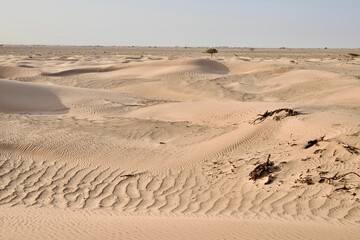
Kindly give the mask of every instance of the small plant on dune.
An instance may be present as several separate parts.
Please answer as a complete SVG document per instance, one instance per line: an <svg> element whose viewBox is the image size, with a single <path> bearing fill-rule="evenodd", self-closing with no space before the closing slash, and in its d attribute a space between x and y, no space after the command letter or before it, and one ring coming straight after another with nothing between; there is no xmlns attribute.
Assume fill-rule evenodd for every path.
<svg viewBox="0 0 360 240"><path fill-rule="evenodd" d="M360 55L360 54L354 53L348 53L348 55L354 58L355 57L359 57Z"/></svg>
<svg viewBox="0 0 360 240"><path fill-rule="evenodd" d="M349 60L353 60L358 57L360 56L360 54L354 53L348 53L348 55L346 56Z"/></svg>
<svg viewBox="0 0 360 240"><path fill-rule="evenodd" d="M207 53L211 55L211 59L213 55L213 54L218 53L218 50L214 48L210 48L206 50L205 53Z"/></svg>

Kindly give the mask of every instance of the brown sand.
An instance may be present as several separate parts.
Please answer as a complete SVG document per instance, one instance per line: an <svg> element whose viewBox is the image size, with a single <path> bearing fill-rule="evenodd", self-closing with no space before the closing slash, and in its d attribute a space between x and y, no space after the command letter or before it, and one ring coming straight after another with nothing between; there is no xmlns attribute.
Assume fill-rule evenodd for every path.
<svg viewBox="0 0 360 240"><path fill-rule="evenodd" d="M0 239L327 239L360 239L360 58L353 58L346 54L357 50L307 50L275 49L269 50L223 49L212 59L202 53L201 49L159 48L45 47L3 46L0 52ZM277 167L272 174L273 183L267 184L268 176L254 181L249 179L249 173L260 163L265 162L269 154ZM289 108L303 113L296 116L288 116L283 112L252 124L259 114L281 108ZM308 141L320 138L324 139L310 148L304 148Z"/></svg>

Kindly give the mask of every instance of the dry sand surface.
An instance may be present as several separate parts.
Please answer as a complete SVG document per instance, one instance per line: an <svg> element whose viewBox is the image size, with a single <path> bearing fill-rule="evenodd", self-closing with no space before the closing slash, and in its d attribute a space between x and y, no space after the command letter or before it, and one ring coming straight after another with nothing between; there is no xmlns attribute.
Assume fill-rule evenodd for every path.
<svg viewBox="0 0 360 240"><path fill-rule="evenodd" d="M203 54L202 49L160 48L137 48L2 46L0 53L0 239L253 239L360 239L360 57L351 57L348 52L359 53L359 50L255 49L222 49L213 59ZM269 170L253 181L248 174L269 159Z"/></svg>

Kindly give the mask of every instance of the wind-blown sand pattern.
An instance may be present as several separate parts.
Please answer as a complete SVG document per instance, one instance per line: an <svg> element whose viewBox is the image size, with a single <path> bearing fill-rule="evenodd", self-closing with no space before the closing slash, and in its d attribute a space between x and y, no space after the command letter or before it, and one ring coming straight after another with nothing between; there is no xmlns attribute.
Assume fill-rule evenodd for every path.
<svg viewBox="0 0 360 240"><path fill-rule="evenodd" d="M278 58L282 50L269 50L267 55L258 53L229 56L229 49L211 59L197 51L173 49L157 49L150 53L141 48L119 52L94 53L85 48L55 49L57 48L2 47L0 58L0 233L0 239L284 239L360 239L360 58L351 58L342 50L331 50L327 57L318 57L325 53L319 50L304 50L300 58L298 50L286 50L286 57ZM260 163L265 162L269 154L277 169L271 175L273 182L268 185L266 176L256 181L249 179L249 173ZM299 115L288 117L283 111L261 121L254 121L260 114L282 108L297 110ZM306 149L308 141L316 139L320 142Z"/></svg>

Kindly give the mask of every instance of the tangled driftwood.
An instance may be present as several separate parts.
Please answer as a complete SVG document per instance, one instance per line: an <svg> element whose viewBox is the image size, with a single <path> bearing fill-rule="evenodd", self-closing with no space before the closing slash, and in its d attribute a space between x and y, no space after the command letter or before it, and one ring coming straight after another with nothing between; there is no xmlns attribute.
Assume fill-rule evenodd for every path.
<svg viewBox="0 0 360 240"><path fill-rule="evenodd" d="M347 144L342 143L342 145L349 153L359 155L360 153L360 149L353 146L351 146Z"/></svg>
<svg viewBox="0 0 360 240"><path fill-rule="evenodd" d="M320 176L319 184L320 183L321 183L325 182L331 184L335 181L340 181L344 180L344 176L345 177L348 175L353 174L359 177L360 177L360 174L359 174L355 172L350 172L343 174L339 175L339 172L337 173L333 176L332 177L328 177Z"/></svg>
<svg viewBox="0 0 360 240"><path fill-rule="evenodd" d="M266 162L264 163L262 163L256 166L254 170L250 172L249 177L250 175L250 179L254 180L254 181L260 178L267 176L273 172L277 167L275 166L273 161L270 161L271 154L269 154ZM267 184L269 184L273 181L274 177L273 175L271 178L272 179L268 179Z"/></svg>
<svg viewBox="0 0 360 240"><path fill-rule="evenodd" d="M283 118L290 116L294 116L302 114L301 112L296 111L292 109L286 108L280 108L282 109L277 109L273 111L266 111L266 112L262 114L258 114L258 117L251 123L253 124L257 124L262 122L269 117L272 117L273 115L274 117L273 119L278 121L282 119ZM280 114L281 113L285 113L285 115L283 116L274 116L274 115Z"/></svg>

